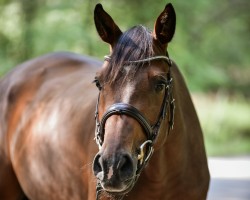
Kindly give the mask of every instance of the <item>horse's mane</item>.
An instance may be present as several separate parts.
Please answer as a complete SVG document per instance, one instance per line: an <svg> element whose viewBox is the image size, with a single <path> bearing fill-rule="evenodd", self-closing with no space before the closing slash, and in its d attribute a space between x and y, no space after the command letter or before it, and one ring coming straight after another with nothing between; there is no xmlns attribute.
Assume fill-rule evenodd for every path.
<svg viewBox="0 0 250 200"><path fill-rule="evenodd" d="M147 63L133 63L133 65L124 70L124 66L129 66L128 61L134 61L144 59L153 56L153 41L152 32L143 26L139 25L134 27L133 27L127 31L122 34L113 50L113 52L109 61L108 67L102 73L102 78L105 83L113 84L114 83L121 83L125 80L130 80L134 78L134 77L141 68L147 66Z"/></svg>

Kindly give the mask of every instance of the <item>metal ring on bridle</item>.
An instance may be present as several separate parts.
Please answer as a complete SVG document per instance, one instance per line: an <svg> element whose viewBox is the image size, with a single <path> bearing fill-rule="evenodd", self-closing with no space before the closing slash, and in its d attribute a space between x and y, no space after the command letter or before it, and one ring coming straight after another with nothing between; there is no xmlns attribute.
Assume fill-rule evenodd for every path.
<svg viewBox="0 0 250 200"><path fill-rule="evenodd" d="M144 151L144 147L148 144L150 144L150 150L146 158L145 157L145 161L146 163L148 159L149 159L153 152L152 143L152 141L150 140L148 140L144 142L140 147L140 153L138 155L138 161L140 161L140 165L144 164L143 163L144 155L145 155Z"/></svg>

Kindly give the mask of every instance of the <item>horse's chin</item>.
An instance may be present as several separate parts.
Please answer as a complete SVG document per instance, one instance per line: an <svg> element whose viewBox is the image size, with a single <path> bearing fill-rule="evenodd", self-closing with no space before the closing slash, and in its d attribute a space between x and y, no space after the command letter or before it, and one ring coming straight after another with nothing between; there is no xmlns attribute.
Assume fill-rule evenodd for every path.
<svg viewBox="0 0 250 200"><path fill-rule="evenodd" d="M130 192L132 189L135 183L133 179L132 181L131 181L128 183L124 184L124 187L120 188L107 188L103 185L101 183L102 189L102 190L108 194L108 195L113 196L123 196Z"/></svg>

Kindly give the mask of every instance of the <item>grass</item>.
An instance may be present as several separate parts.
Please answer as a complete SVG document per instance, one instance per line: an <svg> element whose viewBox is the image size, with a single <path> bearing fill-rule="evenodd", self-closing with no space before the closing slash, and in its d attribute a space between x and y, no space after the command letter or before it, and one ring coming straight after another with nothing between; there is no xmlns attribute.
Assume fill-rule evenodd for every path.
<svg viewBox="0 0 250 200"><path fill-rule="evenodd" d="M206 95L194 94L193 98L200 121L203 129L206 148L207 152L209 156L230 155L235 155L250 154L250 106L249 102L245 99L241 97L234 97L232 98L224 94L219 93L215 95Z"/></svg>

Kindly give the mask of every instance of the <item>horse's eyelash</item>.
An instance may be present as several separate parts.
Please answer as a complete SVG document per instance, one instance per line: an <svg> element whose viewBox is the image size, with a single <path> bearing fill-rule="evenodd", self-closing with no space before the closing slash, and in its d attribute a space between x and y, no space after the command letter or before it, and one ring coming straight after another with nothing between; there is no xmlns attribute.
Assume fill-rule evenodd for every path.
<svg viewBox="0 0 250 200"><path fill-rule="evenodd" d="M155 82L158 84L167 84L168 82L167 78L164 76L156 76L155 78Z"/></svg>
<svg viewBox="0 0 250 200"><path fill-rule="evenodd" d="M102 86L98 78L96 76L94 80L92 83L94 83L99 90L103 89L102 88Z"/></svg>

